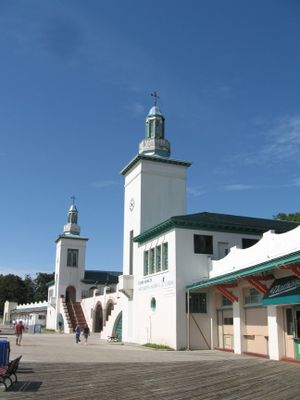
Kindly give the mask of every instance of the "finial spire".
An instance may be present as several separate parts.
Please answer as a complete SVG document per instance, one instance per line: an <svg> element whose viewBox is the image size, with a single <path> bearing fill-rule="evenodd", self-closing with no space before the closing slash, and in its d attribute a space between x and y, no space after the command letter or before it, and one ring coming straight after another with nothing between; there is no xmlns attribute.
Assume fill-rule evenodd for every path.
<svg viewBox="0 0 300 400"><path fill-rule="evenodd" d="M152 94L151 92L151 95L154 99L154 106L158 105L157 104L157 100L160 98L157 92L155 90Z"/></svg>
<svg viewBox="0 0 300 400"><path fill-rule="evenodd" d="M68 220L66 225L64 225L64 234L70 235L69 234L75 235L79 235L80 233L80 227L78 224L78 212L77 208L75 204L75 195L71 196L72 204L69 209L68 214Z"/></svg>
<svg viewBox="0 0 300 400"><path fill-rule="evenodd" d="M140 143L139 150L139 154L169 158L170 154L170 144L164 135L164 117L157 105L157 101L159 97L158 93L155 91L149 94L154 98L154 104L151 108L148 114L146 119L145 134L145 139Z"/></svg>

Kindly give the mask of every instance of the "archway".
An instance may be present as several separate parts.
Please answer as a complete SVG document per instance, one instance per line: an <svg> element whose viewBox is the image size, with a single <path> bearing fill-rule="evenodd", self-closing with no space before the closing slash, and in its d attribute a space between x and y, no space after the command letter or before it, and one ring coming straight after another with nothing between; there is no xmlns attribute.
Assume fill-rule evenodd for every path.
<svg viewBox="0 0 300 400"><path fill-rule="evenodd" d="M66 300L67 304L69 302L76 302L76 290L74 286L68 286L66 289Z"/></svg>
<svg viewBox="0 0 300 400"><path fill-rule="evenodd" d="M94 319L94 332L101 332L103 328L103 312L102 308L101 303L97 303L95 310Z"/></svg>
<svg viewBox="0 0 300 400"><path fill-rule="evenodd" d="M112 301L110 301L107 303L106 310L106 321L108 321L110 315L111 315L113 308L114 310L114 305Z"/></svg>

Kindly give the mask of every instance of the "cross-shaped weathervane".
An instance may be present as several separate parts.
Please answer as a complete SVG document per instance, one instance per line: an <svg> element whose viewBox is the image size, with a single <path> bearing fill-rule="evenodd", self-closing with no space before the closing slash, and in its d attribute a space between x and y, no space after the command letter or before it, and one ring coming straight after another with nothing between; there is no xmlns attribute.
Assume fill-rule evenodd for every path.
<svg viewBox="0 0 300 400"><path fill-rule="evenodd" d="M157 92L155 90L152 94L151 92L151 96L154 97L154 106L158 105L157 104L157 100L159 99L159 96Z"/></svg>
<svg viewBox="0 0 300 400"><path fill-rule="evenodd" d="M73 205L75 204L75 201L76 197L74 195L72 196L71 197Z"/></svg>

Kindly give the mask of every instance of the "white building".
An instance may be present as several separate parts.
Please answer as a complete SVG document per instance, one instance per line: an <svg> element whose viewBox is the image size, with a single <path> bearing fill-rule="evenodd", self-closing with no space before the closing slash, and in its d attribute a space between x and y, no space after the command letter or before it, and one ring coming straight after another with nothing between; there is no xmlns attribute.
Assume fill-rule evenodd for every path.
<svg viewBox="0 0 300 400"><path fill-rule="evenodd" d="M73 203L70 208L68 214L68 220L64 228L63 234L59 235L56 241L56 249L55 276L54 281L49 283L48 296L47 323L47 329L61 330L67 333L73 332L74 328L78 323L82 326L88 323L93 331L100 332L105 324L106 320L105 317L111 310L106 310L106 305L95 299L107 292L115 292L118 281L119 272L113 271L94 271L85 269L85 261L86 245L88 238L80 235L80 227L78 224L78 212L76 207ZM91 304L96 307L88 310L82 306L85 304ZM84 298L94 298L93 303L83 302Z"/></svg>
<svg viewBox="0 0 300 400"><path fill-rule="evenodd" d="M300 232L297 223L205 212L194 214L186 214L186 190L187 170L192 163L170 158L170 144L165 138L163 115L155 103L146 118L146 138L140 143L139 152L121 171L125 179L124 213L123 273L85 271L85 250L87 238L80 236L80 230L77 224L77 208L73 205L69 212L68 223L57 240L55 281L49 288L47 327L57 330L59 321L63 322L65 332L71 332L75 322L71 314L77 315L81 309L82 323L87 323L93 331L100 332L103 339L115 332L122 341L144 344L148 342L169 346L175 349L206 349L217 348L238 353L254 353L274 359L287 358L300 358L300 266ZM294 292L292 296L277 296L278 292L283 293L286 289Z"/></svg>
<svg viewBox="0 0 300 400"><path fill-rule="evenodd" d="M211 348L215 345L212 339L212 325L211 310L213 303L208 301L206 291L189 291L190 303L186 299L186 286L202 279L208 280L212 271L212 260L220 259L227 255L229 249L235 246L246 248L257 242L267 230L273 229L280 233L294 228L297 224L278 221L209 213L186 215L186 172L191 163L170 158L170 146L164 135L164 117L156 104L150 111L146 120L146 137L140 144L139 154L121 171L125 178L123 275L119 280L119 290L127 295L123 300L123 340L130 342L143 343L149 342L167 345L175 349L194 348Z"/></svg>

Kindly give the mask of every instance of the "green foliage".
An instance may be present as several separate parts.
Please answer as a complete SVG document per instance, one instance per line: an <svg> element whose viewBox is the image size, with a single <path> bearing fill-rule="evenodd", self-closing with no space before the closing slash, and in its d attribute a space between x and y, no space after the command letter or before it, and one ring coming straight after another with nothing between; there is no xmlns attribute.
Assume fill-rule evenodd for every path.
<svg viewBox="0 0 300 400"><path fill-rule="evenodd" d="M147 343L142 346L147 347L159 350L173 350L172 348L166 345L160 344L151 343Z"/></svg>
<svg viewBox="0 0 300 400"><path fill-rule="evenodd" d="M300 212L295 212L297 213L287 213L289 214L283 213L278 213L277 215L273 216L274 219L279 220L285 221L300 222Z"/></svg>
<svg viewBox="0 0 300 400"><path fill-rule="evenodd" d="M47 299L48 295L48 288L47 283L54 279L54 274L42 273L37 273L35 279L32 279L29 274L25 276L24 279L16 275L11 274L5 275L0 275L0 313L2 313L4 307L4 303L6 300L14 302L20 304L43 301Z"/></svg>
<svg viewBox="0 0 300 400"><path fill-rule="evenodd" d="M27 289L25 284L23 280L19 276L11 274L6 275L0 275L0 308L2 312L4 305L5 300L21 303L26 303L28 298L27 297Z"/></svg>
<svg viewBox="0 0 300 400"><path fill-rule="evenodd" d="M36 277L33 281L34 288L34 292L33 301L36 302L47 300L48 294L48 288L47 283L53 280L54 278L54 273L51 274L38 272L36 275Z"/></svg>

